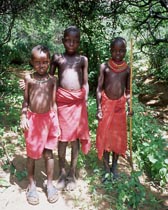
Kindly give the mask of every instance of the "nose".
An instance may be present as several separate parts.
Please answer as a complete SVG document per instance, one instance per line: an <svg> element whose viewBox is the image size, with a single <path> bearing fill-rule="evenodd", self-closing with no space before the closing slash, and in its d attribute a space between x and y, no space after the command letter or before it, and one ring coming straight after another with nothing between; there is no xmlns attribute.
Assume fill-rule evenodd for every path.
<svg viewBox="0 0 168 210"><path fill-rule="evenodd" d="M116 54L119 55L120 53L119 49L118 51L117 49Z"/></svg>
<svg viewBox="0 0 168 210"><path fill-rule="evenodd" d="M70 46L73 46L74 45L74 41L72 39L70 42Z"/></svg>

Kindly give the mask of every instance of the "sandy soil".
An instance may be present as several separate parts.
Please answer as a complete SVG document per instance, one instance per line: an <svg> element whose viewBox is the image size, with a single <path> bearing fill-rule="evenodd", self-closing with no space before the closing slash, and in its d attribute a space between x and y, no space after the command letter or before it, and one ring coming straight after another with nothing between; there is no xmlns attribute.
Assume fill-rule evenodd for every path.
<svg viewBox="0 0 168 210"><path fill-rule="evenodd" d="M99 192L100 194L95 196L88 191L90 187L86 180L81 179L85 177L88 173L90 177L93 172L82 169L78 172L77 189L71 192L65 191L59 191L59 199L56 203L52 204L48 203L43 184L46 178L43 159L36 161L36 172L35 176L37 181L37 188L40 200L39 205L33 206L28 204L26 197L26 190L28 183L27 177L20 181L15 177L17 176L12 175L8 172L0 171L0 177L2 177L6 180L7 186L0 188L0 210L33 210L39 209L42 210L49 210L53 209L64 210L109 210L109 204L107 200L106 201L102 199L102 195L104 192L100 190ZM17 170L18 171L23 171L26 166L26 155L24 150L17 152L12 162ZM164 210L168 209L168 192L163 194L158 193L157 189L151 187L146 181L146 177L141 177L141 182L147 186L156 194L163 199L163 208L158 210ZM125 173L129 176L131 171L128 161L120 157L119 162L119 172L121 171ZM55 163L55 169L54 184L56 184L56 180L58 176L58 163L57 154L54 155ZM154 210L147 207L144 207L143 210ZM113 210L116 210L115 206ZM69 154L68 158L71 156Z"/></svg>
<svg viewBox="0 0 168 210"><path fill-rule="evenodd" d="M8 171L4 172L0 166L0 178L6 179L6 187L0 185L0 210L37 210L52 210L50 209L65 210L109 210L108 202L103 201L101 192L96 198L100 198L100 200L96 200L93 193L88 192L90 187L86 180L82 179L87 175L88 171L82 170L78 171L79 176L77 184L77 188L74 192L60 191L59 194L59 199L56 203L52 204L48 203L43 185L46 178L43 159L36 162L36 176L38 193L40 198L40 203L36 206L32 206L27 203L26 198L26 190L28 183L27 177L20 181L17 180L16 176L12 176ZM154 114L157 115L158 119L163 123L168 123L167 112L168 114L168 105L167 88L163 87L162 89L162 84L158 83L154 85L159 92L160 90L160 94L146 95L140 95L139 99L144 103L148 105L155 106L157 110ZM24 148L15 148L16 152L13 160L12 161L17 171L23 171L26 167L26 154ZM168 192L163 193L159 193L157 189L153 187L149 186L148 187L163 200L163 207L159 210L164 210L168 209ZM128 162L120 157L119 162L119 171L123 171L129 175L131 170ZM56 184L56 180L58 177L58 160L56 152L55 154L55 169L54 184ZM143 176L141 182L147 186L148 184ZM143 210L155 210L143 207ZM164 137L168 139L168 135L166 132ZM17 136L15 136L13 141L16 141ZM90 177L93 172L89 172Z"/></svg>
<svg viewBox="0 0 168 210"><path fill-rule="evenodd" d="M39 209L41 210L46 209L48 210L53 209L66 210L89 209L91 210L96 208L91 205L91 197L88 192L89 188L87 184L82 178L82 173L87 173L84 171L80 171L80 172L77 184L77 188L74 192L63 191L59 191L59 199L56 203L52 204L48 203L45 191L44 185L43 185L46 178L43 159L36 161L36 173L35 175L37 183L37 189L39 196L40 201L39 205L33 206L29 205L26 199L26 191L28 183L27 177L20 181L19 182L15 175L11 176L9 172L0 171L0 177L3 177L6 181L7 187L0 187L0 210L13 210L11 209L24 210ZM25 151L19 151L15 156L12 162L17 170L18 171L23 171L26 167L26 156ZM55 169L54 184L56 184L56 180L58 176L58 166L57 157L56 153L54 157L55 161Z"/></svg>

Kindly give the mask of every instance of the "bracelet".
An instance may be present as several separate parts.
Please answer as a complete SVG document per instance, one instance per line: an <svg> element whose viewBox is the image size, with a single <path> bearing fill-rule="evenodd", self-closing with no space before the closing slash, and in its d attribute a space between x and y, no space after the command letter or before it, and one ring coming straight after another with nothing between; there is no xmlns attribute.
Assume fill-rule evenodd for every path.
<svg viewBox="0 0 168 210"><path fill-rule="evenodd" d="M98 109L97 112L102 112L102 110L100 109Z"/></svg>

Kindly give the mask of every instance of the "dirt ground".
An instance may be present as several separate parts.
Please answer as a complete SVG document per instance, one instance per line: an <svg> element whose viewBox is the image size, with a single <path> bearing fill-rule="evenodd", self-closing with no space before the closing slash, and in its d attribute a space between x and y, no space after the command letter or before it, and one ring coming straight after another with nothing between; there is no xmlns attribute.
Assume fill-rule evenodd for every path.
<svg viewBox="0 0 168 210"><path fill-rule="evenodd" d="M109 205L107 201L101 199L101 194L98 196L101 200L95 200L93 195L89 192L89 185L85 180L81 179L89 172L81 168L78 172L77 189L71 192L65 191L59 191L59 199L56 203L52 204L48 203L43 184L46 178L43 159L36 161L36 172L35 176L37 181L37 188L40 200L39 205L33 206L29 205L26 200L26 190L28 183L27 177L20 181L15 177L17 176L12 175L8 172L0 171L0 177L2 177L6 180L7 186L0 188L0 210L10 210L14 209L21 210L34 210L38 209L43 210L50 210L54 209L63 210L110 210ZM22 149L17 151L12 162L17 170L18 171L23 171L26 167L26 152ZM159 193L157 189L153 187L146 181L146 177L141 177L141 183L145 185L155 194L163 200L163 208L158 210L164 210L168 209L168 192ZM131 168L127 160L120 157L119 162L119 172L121 171L129 175L131 171ZM56 184L56 180L58 176L58 160L56 152L54 155L55 163L54 184ZM144 206L143 210L155 210ZM69 162L70 154L70 149L67 155L67 159ZM115 210L117 208L113 207L115 208L111 210ZM93 173L92 171L88 173Z"/></svg>
<svg viewBox="0 0 168 210"><path fill-rule="evenodd" d="M36 174L37 186L40 202L38 206L32 206L27 203L25 194L28 183L27 177L20 181L17 180L16 176L12 176L8 171L4 172L1 168L0 171L0 178L6 179L6 187L0 186L0 210L36 210L46 210L44 209L50 210L54 209L63 210L109 210L108 202L102 201L101 203L94 200L94 195L89 192L89 186L87 182L83 178L88 172L82 168L79 172L78 170L79 176L77 183L77 188L74 192L60 191L59 194L59 199L56 203L52 204L48 203L43 185L46 178L43 159L36 161ZM156 108L156 111L152 114L159 119L161 123L168 123L168 102L167 87L161 83L157 82L154 84L155 88L155 92L157 89L157 93L146 95L140 95L139 100L145 104L150 105ZM24 149L18 147L19 148L15 148L16 152L13 160L12 161L15 167L19 171L23 171L26 167L26 153ZM163 208L159 210L164 210L168 209L168 192L161 193L154 187L150 186L146 180L146 177L142 177L141 182L144 184L160 198L162 198ZM129 164L125 159L121 158L119 160L119 171L121 170L129 175L131 171ZM54 155L55 163L55 169L54 184L56 184L56 180L58 176L58 160L56 151ZM14 133L9 133L13 139L14 145L17 138ZM166 131L164 134L166 139L168 140L168 135ZM144 207L143 210L156 210L154 209L149 209ZM146 84L148 84L152 81L148 80L147 79ZM66 155L70 158L70 152ZM101 197L101 193L99 196Z"/></svg>
<svg viewBox="0 0 168 210"><path fill-rule="evenodd" d="M70 192L66 191L59 191L59 199L56 203L52 204L48 203L43 184L46 178L43 159L36 161L36 172L35 176L37 181L37 188L39 196L40 201L39 205L33 206L29 205L26 200L26 190L28 183L27 177L20 181L19 182L16 176L12 175L8 172L0 171L0 177L3 177L6 181L7 184L6 187L0 187L0 210L13 210L11 209L24 210L38 209L43 210L44 209L51 210L49 209L70 210L100 210L109 209L107 201L99 203L97 199L97 205L95 200L94 202L94 196L89 193L89 186L86 181L81 179L88 173L86 170L82 169L78 172L77 188L73 191ZM13 164L18 171L23 171L26 167L26 154L25 150L21 150L18 148L14 158L12 161ZM129 174L131 170L129 164L125 159L121 158L119 161L119 172L122 167L122 170ZM54 156L55 161L54 184L56 184L56 180L58 177L58 160L56 152ZM67 155L67 160L70 161L70 149L68 148L69 151ZM100 197L101 199L101 194Z"/></svg>
<svg viewBox="0 0 168 210"><path fill-rule="evenodd" d="M37 183L37 189L39 196L40 202L38 206L34 206L29 205L26 200L26 190L28 183L27 177L20 181L17 180L16 176L13 176L1 170L0 177L4 177L7 182L8 187L0 187L0 210L10 210L14 209L21 210L41 209L39 210L48 209L46 210L55 209L64 210L81 209L96 209L90 205L89 208L86 206L91 202L89 196L87 196L88 192L88 188L87 183L80 178L78 180L78 186L76 190L72 192L63 191L59 191L59 199L56 203L52 204L48 203L47 198L45 192L45 187L42 186L46 178L45 172L44 163L43 159L36 161L36 173L35 175ZM19 151L15 156L13 160L13 164L18 171L23 171L26 167L26 156L25 151ZM56 179L58 176L58 164L57 160L58 160L56 153L54 156L55 162L55 169L54 184L56 184Z"/></svg>

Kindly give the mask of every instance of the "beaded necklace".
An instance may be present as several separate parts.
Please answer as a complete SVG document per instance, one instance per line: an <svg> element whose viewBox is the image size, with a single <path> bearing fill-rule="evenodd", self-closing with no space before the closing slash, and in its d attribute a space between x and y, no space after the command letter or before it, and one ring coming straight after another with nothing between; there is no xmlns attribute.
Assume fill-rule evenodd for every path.
<svg viewBox="0 0 168 210"><path fill-rule="evenodd" d="M117 73L119 73L125 71L128 66L126 62L124 61L120 64L115 63L112 59L109 59L108 61L108 65L110 68L112 70Z"/></svg>
<svg viewBox="0 0 168 210"><path fill-rule="evenodd" d="M49 74L47 72L47 79L46 77L41 79L38 79L34 77L34 74L32 74L32 78L35 82L39 84L48 82L48 81L50 78Z"/></svg>

